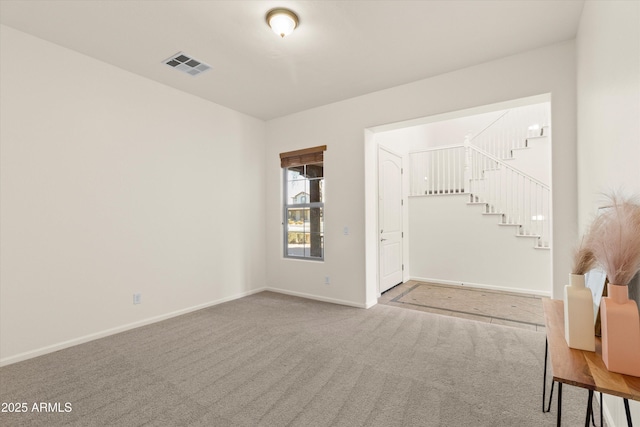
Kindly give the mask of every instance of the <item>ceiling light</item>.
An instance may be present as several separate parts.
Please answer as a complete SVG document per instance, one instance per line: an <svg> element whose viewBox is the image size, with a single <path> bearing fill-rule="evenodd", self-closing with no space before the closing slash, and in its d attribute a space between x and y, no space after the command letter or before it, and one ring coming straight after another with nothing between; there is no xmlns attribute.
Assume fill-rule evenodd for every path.
<svg viewBox="0 0 640 427"><path fill-rule="evenodd" d="M277 8L269 11L266 16L266 20L268 24L274 32L284 38L286 36L292 33L298 25L298 17L293 11L282 8Z"/></svg>

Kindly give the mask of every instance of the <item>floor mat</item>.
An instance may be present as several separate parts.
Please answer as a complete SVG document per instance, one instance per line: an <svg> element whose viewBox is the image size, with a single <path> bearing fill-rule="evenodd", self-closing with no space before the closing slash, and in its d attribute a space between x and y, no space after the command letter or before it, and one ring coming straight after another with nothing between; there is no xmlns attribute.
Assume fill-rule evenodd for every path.
<svg viewBox="0 0 640 427"><path fill-rule="evenodd" d="M543 325L544 321L540 296L524 295L476 288L458 287L419 282L410 288L394 298L390 301L398 303L415 305L430 308L516 322L533 325Z"/></svg>

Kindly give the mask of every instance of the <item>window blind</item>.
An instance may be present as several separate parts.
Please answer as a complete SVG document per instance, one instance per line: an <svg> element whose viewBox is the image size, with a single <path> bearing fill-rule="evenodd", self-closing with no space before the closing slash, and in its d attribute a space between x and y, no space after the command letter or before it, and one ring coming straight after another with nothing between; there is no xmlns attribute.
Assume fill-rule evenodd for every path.
<svg viewBox="0 0 640 427"><path fill-rule="evenodd" d="M326 145L314 147L282 153L280 153L281 165L282 168L287 168L309 164L319 163L323 163L323 155L326 150Z"/></svg>

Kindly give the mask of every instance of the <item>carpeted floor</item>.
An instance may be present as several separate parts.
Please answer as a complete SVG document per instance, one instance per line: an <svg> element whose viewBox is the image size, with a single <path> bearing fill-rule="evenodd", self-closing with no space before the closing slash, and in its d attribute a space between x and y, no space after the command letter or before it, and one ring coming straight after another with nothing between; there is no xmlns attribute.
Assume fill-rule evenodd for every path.
<svg viewBox="0 0 640 427"><path fill-rule="evenodd" d="M542 376L545 338L542 333L379 305L368 310L351 308L265 292L16 364L0 368L0 397L2 402L26 402L30 409L35 402L70 404L70 413L0 413L0 426L40 425L115 426L153 425L158 426L198 425L205 426L516 426L555 426L555 407L551 414L541 413ZM587 391L566 386L563 395L563 419L568 427L584 423Z"/></svg>

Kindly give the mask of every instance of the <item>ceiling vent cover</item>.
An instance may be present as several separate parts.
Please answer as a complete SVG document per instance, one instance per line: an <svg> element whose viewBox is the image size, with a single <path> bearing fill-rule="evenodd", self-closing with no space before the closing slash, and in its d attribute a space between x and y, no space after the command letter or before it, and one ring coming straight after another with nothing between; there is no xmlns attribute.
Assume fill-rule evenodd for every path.
<svg viewBox="0 0 640 427"><path fill-rule="evenodd" d="M211 66L201 61L195 59L189 55L182 52L180 52L163 61L167 65L175 69L194 76L198 75L212 68Z"/></svg>

